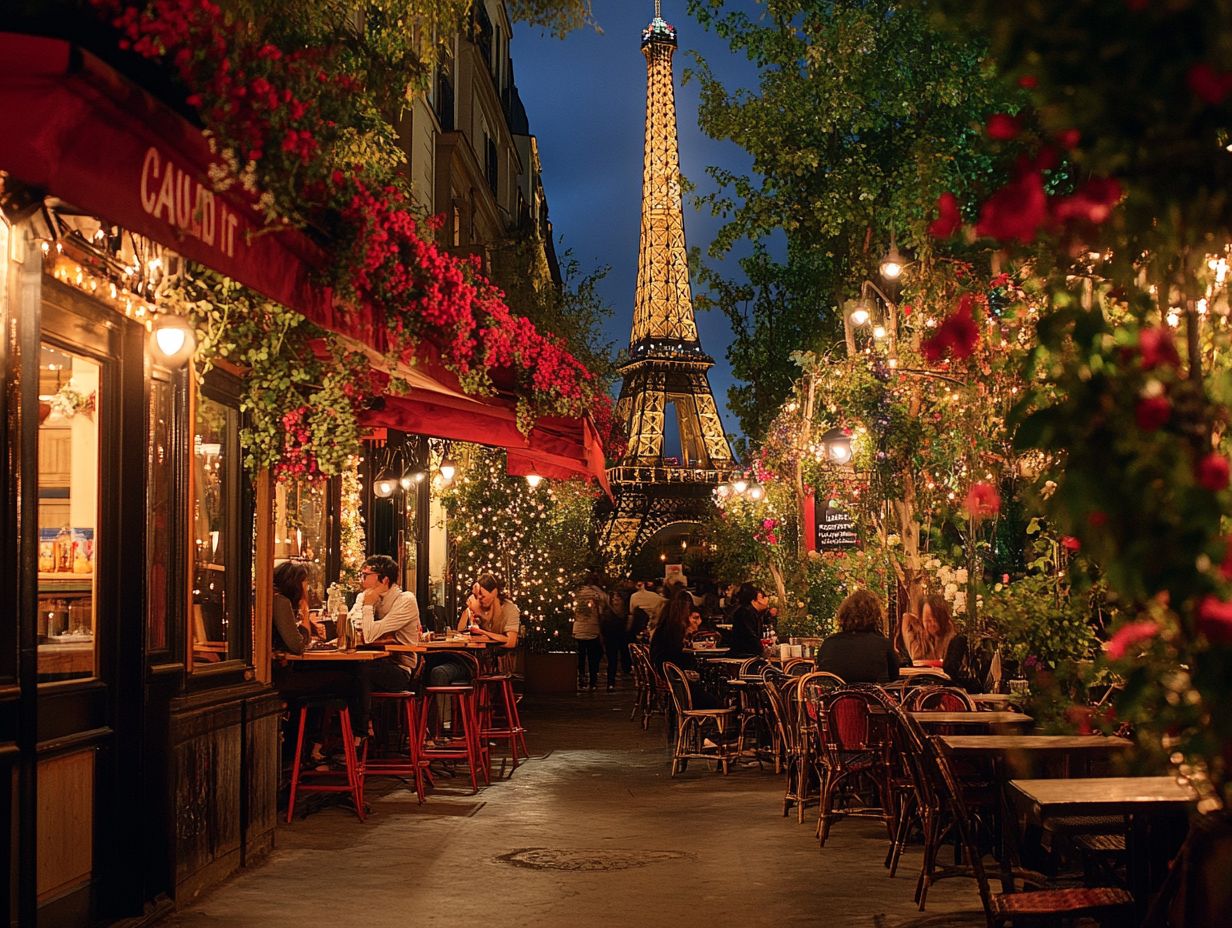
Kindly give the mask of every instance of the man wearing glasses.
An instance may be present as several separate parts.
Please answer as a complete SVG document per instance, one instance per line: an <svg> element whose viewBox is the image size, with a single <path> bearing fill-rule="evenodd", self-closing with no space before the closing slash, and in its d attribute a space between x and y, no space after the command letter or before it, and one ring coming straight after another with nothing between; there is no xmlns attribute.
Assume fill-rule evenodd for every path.
<svg viewBox="0 0 1232 928"><path fill-rule="evenodd" d="M420 620L418 604L413 593L401 590L397 583L398 565L389 555L375 555L364 562L361 571L361 593L349 616L352 629L361 634L364 644L393 643L417 646L420 636ZM368 663L360 675L361 717L355 727L366 733L372 692L400 692L410 688L418 658L417 654L400 652L385 660Z"/></svg>

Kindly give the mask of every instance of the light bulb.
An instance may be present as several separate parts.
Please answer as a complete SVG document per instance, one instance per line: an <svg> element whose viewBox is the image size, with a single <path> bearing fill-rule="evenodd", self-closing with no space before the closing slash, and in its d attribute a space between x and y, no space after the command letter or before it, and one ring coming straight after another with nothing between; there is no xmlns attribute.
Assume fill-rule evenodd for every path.
<svg viewBox="0 0 1232 928"><path fill-rule="evenodd" d="M374 494L381 498L389 498L393 493L396 487L395 481L385 478L375 482L373 489Z"/></svg>
<svg viewBox="0 0 1232 928"><path fill-rule="evenodd" d="M765 496L765 491L763 487L759 485L754 485L748 489L748 494L749 498L755 501L761 500Z"/></svg>
<svg viewBox="0 0 1232 928"><path fill-rule="evenodd" d="M188 320L180 316L167 313L160 313L155 317L152 328L154 346L163 364L167 366L179 366L188 360L195 347L195 338Z"/></svg>
<svg viewBox="0 0 1232 928"><path fill-rule="evenodd" d="M885 338L887 333L885 327L881 325L875 325L872 330L874 338L879 340Z"/></svg>
<svg viewBox="0 0 1232 928"><path fill-rule="evenodd" d="M860 326L866 324L869 320L870 316L867 310L861 305L854 309L850 315L850 319L853 325Z"/></svg>
<svg viewBox="0 0 1232 928"><path fill-rule="evenodd" d="M739 495L744 493L748 488L748 482L743 479L737 479L732 484L732 489L735 494Z"/></svg>
<svg viewBox="0 0 1232 928"><path fill-rule="evenodd" d="M442 478L446 483L452 482L456 474L457 469L456 464L446 457L440 464L439 471Z"/></svg>
<svg viewBox="0 0 1232 928"><path fill-rule="evenodd" d="M536 489L541 483L543 478L539 475L535 473L526 475L526 480L531 489Z"/></svg>

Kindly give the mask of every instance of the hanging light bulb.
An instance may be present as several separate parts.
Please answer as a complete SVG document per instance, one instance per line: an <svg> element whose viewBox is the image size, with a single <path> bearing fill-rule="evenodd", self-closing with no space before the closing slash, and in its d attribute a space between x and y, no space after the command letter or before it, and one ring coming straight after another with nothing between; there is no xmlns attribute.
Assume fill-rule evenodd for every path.
<svg viewBox="0 0 1232 928"><path fill-rule="evenodd" d="M739 495L743 494L747 490L749 485L747 480L740 478L732 482L732 490L735 494Z"/></svg>
<svg viewBox="0 0 1232 928"><path fill-rule="evenodd" d="M885 338L887 333L885 327L882 325L877 325L873 327L872 333L874 338L878 340Z"/></svg>
<svg viewBox="0 0 1232 928"><path fill-rule="evenodd" d="M526 475L526 480L531 489L535 489L539 486L543 479L541 476L535 473Z"/></svg>
<svg viewBox="0 0 1232 928"><path fill-rule="evenodd" d="M761 485L755 484L748 489L748 495L751 500L760 501L765 495L765 490Z"/></svg>
<svg viewBox="0 0 1232 928"><path fill-rule="evenodd" d="M905 262L897 247L895 239L892 233L890 248L888 252L883 258L880 264L880 273L886 280L896 280L901 276Z"/></svg>
<svg viewBox="0 0 1232 928"><path fill-rule="evenodd" d="M373 488L374 494L380 498L390 498L398 485L394 480L387 478L381 478L374 483Z"/></svg>
<svg viewBox="0 0 1232 928"><path fill-rule="evenodd" d="M854 326L862 326L869 322L872 316L872 304L868 299L862 298L855 302L849 314L849 319Z"/></svg>
<svg viewBox="0 0 1232 928"><path fill-rule="evenodd" d="M451 483L456 475L457 469L456 464L450 458L446 457L442 459L439 468L439 472L444 482Z"/></svg>

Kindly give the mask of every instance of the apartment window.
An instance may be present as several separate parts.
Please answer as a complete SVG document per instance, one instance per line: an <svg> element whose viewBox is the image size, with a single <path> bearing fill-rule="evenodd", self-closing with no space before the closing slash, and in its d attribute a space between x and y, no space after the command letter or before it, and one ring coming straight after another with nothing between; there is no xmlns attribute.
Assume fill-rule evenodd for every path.
<svg viewBox="0 0 1232 928"><path fill-rule="evenodd" d="M488 181L489 187L494 195L498 195L499 185L499 159L496 141L485 133L484 137L485 149L485 174Z"/></svg>
<svg viewBox="0 0 1232 928"><path fill-rule="evenodd" d="M475 41L484 60L487 64L490 73L493 73L493 51L495 32L493 25L483 2L478 2L475 7L476 13L475 20Z"/></svg>
<svg viewBox="0 0 1232 928"><path fill-rule="evenodd" d="M454 112L455 106L453 85L448 73L443 68L438 71L436 84L435 105L435 111L442 130L448 132L454 130L455 126Z"/></svg>

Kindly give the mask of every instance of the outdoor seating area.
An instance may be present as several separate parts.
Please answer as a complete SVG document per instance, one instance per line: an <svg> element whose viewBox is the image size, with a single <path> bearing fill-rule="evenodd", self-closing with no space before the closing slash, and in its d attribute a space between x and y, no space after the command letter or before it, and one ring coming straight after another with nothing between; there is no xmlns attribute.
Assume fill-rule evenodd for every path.
<svg viewBox="0 0 1232 928"><path fill-rule="evenodd" d="M930 889L943 879L963 877L992 927L1032 919L1091 917L1109 925L1138 924L1158 898L1177 892L1168 882L1169 865L1180 851L1196 794L1171 776L1118 776L1134 745L1113 734L1061 735L1034 733L1032 718L1001 699L979 701L957 687L930 685L848 685L831 673L795 670L755 658L715 665L728 705L701 714L675 694L684 689L680 669L667 665L668 680L646 673L638 677L635 714L644 727L663 710L672 756L672 776L755 769L782 782L781 814L812 825L812 837L824 852L828 839L851 818L870 818L883 826L886 877L896 877L905 848L922 848L922 862L914 880L913 900L924 912ZM740 738L731 737L721 720L741 717ZM699 735L705 722L713 740L699 751ZM664 705L662 687L675 697Z"/></svg>

